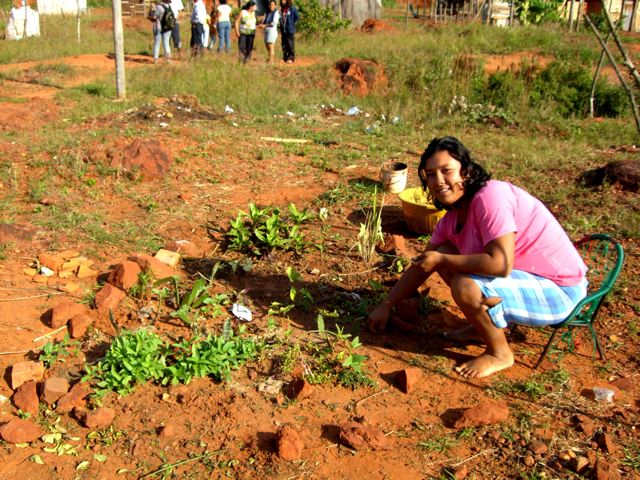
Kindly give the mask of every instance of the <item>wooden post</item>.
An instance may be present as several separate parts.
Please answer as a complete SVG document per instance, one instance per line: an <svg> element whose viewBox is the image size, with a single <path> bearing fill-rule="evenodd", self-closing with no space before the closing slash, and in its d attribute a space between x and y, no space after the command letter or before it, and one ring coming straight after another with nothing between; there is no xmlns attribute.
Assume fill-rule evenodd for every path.
<svg viewBox="0 0 640 480"><path fill-rule="evenodd" d="M585 19L594 33L602 48L605 52L624 89L626 90L631 102L637 129L640 134L640 115L638 111L638 107L633 92L622 75L619 69L616 61L603 39L598 30L593 23L588 15L586 14ZM614 37L615 39L615 31L612 30Z"/></svg>
<svg viewBox="0 0 640 480"><path fill-rule="evenodd" d="M406 0L406 8L404 26L404 30L406 31L407 29L409 13L409 7L410 3L408 2L411 0Z"/></svg>
<svg viewBox="0 0 640 480"><path fill-rule="evenodd" d="M635 24L636 12L638 4L637 5L637 0L633 0L632 10L631 13L630 18L629 29L630 33L635 31Z"/></svg>
<svg viewBox="0 0 640 480"><path fill-rule="evenodd" d="M603 10L606 20L615 42L624 60L624 64L629 70L637 85L640 86L640 75L634 65L627 53L619 37L612 21L610 17L609 13L606 9L604 4L604 0L601 0Z"/></svg>
<svg viewBox="0 0 640 480"><path fill-rule="evenodd" d="M596 90L597 81L601 69L604 63L605 55L606 55L604 49L603 49L600 55L599 61L596 68L593 79L592 84L590 96L589 114L590 118L593 118L594 114L595 88ZM604 42L606 46L612 34L608 33L606 38Z"/></svg>
<svg viewBox="0 0 640 480"><path fill-rule="evenodd" d="M112 0L112 7L113 29L115 62L116 84L116 92L118 100L123 100L126 98L125 75L124 50L123 27L121 5L121 0Z"/></svg>
<svg viewBox="0 0 640 480"><path fill-rule="evenodd" d="M80 45L81 41L81 30L80 9L80 1L78 0L76 1L77 11L76 19L77 33L77 41Z"/></svg>
<svg viewBox="0 0 640 480"><path fill-rule="evenodd" d="M573 26L574 18L573 20L574 4L574 0L570 0L569 17L569 30L571 31L573 30Z"/></svg>
<svg viewBox="0 0 640 480"><path fill-rule="evenodd" d="M576 13L576 19L575 30L576 32L579 30L580 22L580 16L582 11L583 5L584 0L579 0L578 9Z"/></svg>
<svg viewBox="0 0 640 480"><path fill-rule="evenodd" d="M513 26L514 14L515 8L514 1L516 0L511 0L510 4L509 21L509 25L510 27Z"/></svg>

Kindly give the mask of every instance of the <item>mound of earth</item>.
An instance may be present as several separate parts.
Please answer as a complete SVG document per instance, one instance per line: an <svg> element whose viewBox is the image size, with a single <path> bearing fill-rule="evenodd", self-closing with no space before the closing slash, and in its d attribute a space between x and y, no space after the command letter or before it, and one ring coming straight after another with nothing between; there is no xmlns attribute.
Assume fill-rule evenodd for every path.
<svg viewBox="0 0 640 480"><path fill-rule="evenodd" d="M583 179L588 186L599 186L605 183L613 186L618 189L636 193L640 192L640 161L631 159L612 162L603 167L583 173Z"/></svg>
<svg viewBox="0 0 640 480"><path fill-rule="evenodd" d="M362 32L370 33L374 33L384 31L391 31L395 29L392 26L385 22L381 20L375 19L366 19L360 28Z"/></svg>
<svg viewBox="0 0 640 480"><path fill-rule="evenodd" d="M343 93L363 97L374 91L383 90L388 84L388 80L384 71L383 67L376 62L371 60L366 60L348 57L344 57L337 62L334 67L338 73L338 84Z"/></svg>

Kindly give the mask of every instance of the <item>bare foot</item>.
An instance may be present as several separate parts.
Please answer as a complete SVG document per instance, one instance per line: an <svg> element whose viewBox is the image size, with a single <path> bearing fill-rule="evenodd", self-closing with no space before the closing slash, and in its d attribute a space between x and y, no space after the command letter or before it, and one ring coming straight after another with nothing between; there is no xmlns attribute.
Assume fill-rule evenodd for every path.
<svg viewBox="0 0 640 480"><path fill-rule="evenodd" d="M509 351L508 353L500 354L498 356L486 353L474 359L459 366L455 367L456 372L467 378L482 378L504 369L511 367L514 363L513 354Z"/></svg>
<svg viewBox="0 0 640 480"><path fill-rule="evenodd" d="M447 332L443 332L443 337L448 340L458 343L466 344L467 343L474 343L485 344L485 341L472 324L467 326L453 331Z"/></svg>

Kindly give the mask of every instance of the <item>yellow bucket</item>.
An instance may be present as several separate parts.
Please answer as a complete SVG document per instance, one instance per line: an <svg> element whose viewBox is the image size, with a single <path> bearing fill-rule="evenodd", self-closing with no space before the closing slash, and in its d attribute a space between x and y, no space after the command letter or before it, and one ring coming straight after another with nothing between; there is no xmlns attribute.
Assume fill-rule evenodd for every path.
<svg viewBox="0 0 640 480"><path fill-rule="evenodd" d="M427 203L427 198L422 188L417 187L405 190L397 196L402 202L403 215L408 229L415 232L425 234L431 234L439 220L445 215L446 211L442 210L437 210L434 205Z"/></svg>

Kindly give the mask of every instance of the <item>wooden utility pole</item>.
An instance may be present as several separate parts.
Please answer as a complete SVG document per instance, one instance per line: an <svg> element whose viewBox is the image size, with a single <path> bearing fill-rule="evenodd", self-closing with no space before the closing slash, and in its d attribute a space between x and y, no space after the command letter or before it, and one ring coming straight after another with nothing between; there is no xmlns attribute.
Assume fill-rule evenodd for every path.
<svg viewBox="0 0 640 480"><path fill-rule="evenodd" d="M569 29L570 31L573 30L573 25L574 21L573 17L574 7L574 0L570 0L569 15Z"/></svg>
<svg viewBox="0 0 640 480"><path fill-rule="evenodd" d="M112 0L113 27L115 62L116 84L116 89L117 99L124 100L126 96L125 81L124 45L122 15L121 0Z"/></svg>
<svg viewBox="0 0 640 480"><path fill-rule="evenodd" d="M80 7L80 1L78 0L76 1L77 11L76 21L77 25L77 41L80 45L81 41L81 28Z"/></svg>

